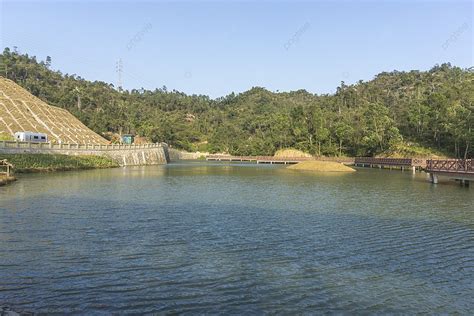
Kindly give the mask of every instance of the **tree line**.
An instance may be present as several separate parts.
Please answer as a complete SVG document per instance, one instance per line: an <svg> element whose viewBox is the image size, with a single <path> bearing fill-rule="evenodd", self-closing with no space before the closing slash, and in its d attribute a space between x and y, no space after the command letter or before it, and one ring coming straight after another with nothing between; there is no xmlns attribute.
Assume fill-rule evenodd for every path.
<svg viewBox="0 0 474 316"><path fill-rule="evenodd" d="M65 74L51 69L51 57L39 62L34 56L17 52L6 48L1 55L0 75L14 81L47 103L66 109L97 133L131 133L146 137L153 142L163 141L175 147L190 151L226 152L237 155L271 155L277 150L283 148L295 148L316 155L343 156L370 156L398 151L428 153L435 151L456 157L472 157L474 109L474 71L453 66L448 63L435 66L428 71L396 71L380 73L368 82L361 81L349 85L342 82L334 94L313 94L303 90L275 93L260 87L255 87L245 92L212 99L204 95L190 95L174 90L169 91L165 86L154 90L138 89L126 90L118 89L112 84L99 81L88 81L74 74Z"/></svg>

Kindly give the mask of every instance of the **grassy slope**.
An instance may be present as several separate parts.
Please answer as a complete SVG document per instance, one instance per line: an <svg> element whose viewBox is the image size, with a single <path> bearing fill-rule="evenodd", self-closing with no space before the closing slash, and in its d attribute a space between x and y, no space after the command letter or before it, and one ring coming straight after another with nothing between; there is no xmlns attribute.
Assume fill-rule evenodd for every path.
<svg viewBox="0 0 474 316"><path fill-rule="evenodd" d="M9 130L18 131L25 131L38 132L48 134L50 140L54 142L58 142L57 134L62 140L71 139L73 143L84 143L107 144L105 139L88 128L77 118L67 111L47 104L13 81L4 78L0 76L0 90L5 97L11 100L7 103L8 107L0 107L0 117L2 117L2 122L0 122L0 139L5 139L6 135L11 137ZM70 128L61 128L55 131L53 135L51 130L57 122L61 122ZM75 129L81 129L81 133L76 133L72 131Z"/></svg>
<svg viewBox="0 0 474 316"><path fill-rule="evenodd" d="M422 146L416 143L408 142L403 142L392 146L391 148L377 155L377 157L403 158L425 158L440 159L444 159L449 157L449 155L445 153L435 149L428 147Z"/></svg>
<svg viewBox="0 0 474 316"><path fill-rule="evenodd" d="M311 157L311 154L306 153L302 151L291 148L287 148L285 149L281 149L277 151L276 152L274 155L276 157Z"/></svg>
<svg viewBox="0 0 474 316"><path fill-rule="evenodd" d="M14 171L18 173L37 172L59 171L91 169L98 168L107 168L118 167L118 164L109 158L96 156L72 156L53 154L55 155L47 154L0 154L0 159L6 159L15 166Z"/></svg>

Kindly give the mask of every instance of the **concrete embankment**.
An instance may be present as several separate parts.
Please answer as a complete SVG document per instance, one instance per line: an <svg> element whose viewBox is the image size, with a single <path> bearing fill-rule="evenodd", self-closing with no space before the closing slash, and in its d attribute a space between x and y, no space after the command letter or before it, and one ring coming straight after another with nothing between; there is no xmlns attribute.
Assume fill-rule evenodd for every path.
<svg viewBox="0 0 474 316"><path fill-rule="evenodd" d="M91 155L108 157L112 159L122 166L149 165L165 164L170 161L170 156L168 150L168 146L165 144L123 145L89 145L67 144L34 143L20 142L0 141L0 153L21 154L21 153L40 154L57 154L77 156L84 156Z"/></svg>
<svg viewBox="0 0 474 316"><path fill-rule="evenodd" d="M135 149L115 151L110 151L103 153L98 153L111 158L116 161L122 166L147 165L153 165L166 164L170 159L167 153L167 148L163 147L159 147L155 148L151 148Z"/></svg>

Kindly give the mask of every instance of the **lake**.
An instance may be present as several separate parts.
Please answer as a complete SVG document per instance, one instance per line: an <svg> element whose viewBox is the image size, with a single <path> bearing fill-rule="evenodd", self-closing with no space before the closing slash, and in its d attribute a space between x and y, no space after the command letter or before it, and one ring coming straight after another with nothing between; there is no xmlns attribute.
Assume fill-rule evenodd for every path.
<svg viewBox="0 0 474 316"><path fill-rule="evenodd" d="M213 313L256 314L277 312L286 314L319 313L367 314L372 313L451 313L470 314L474 308L474 189L462 187L452 180L434 185L426 181L426 174L361 168L354 174L321 174L287 170L282 166L189 162L166 165L57 173L24 175L16 183L0 188L0 304L20 310L50 313Z"/></svg>

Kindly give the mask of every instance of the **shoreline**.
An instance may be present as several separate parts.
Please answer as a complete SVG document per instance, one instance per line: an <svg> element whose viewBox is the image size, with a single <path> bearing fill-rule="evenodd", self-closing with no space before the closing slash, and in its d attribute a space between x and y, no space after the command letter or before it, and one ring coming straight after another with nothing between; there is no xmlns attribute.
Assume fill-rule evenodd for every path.
<svg viewBox="0 0 474 316"><path fill-rule="evenodd" d="M56 154L33 154L26 153L22 154L0 154L0 159L7 159L9 163L14 165L13 173L19 174L40 173L44 173L72 171L113 168L119 167L119 164L112 160L112 159L100 156L72 156ZM7 177L4 175L0 177L0 186L6 185L17 180L14 176Z"/></svg>

